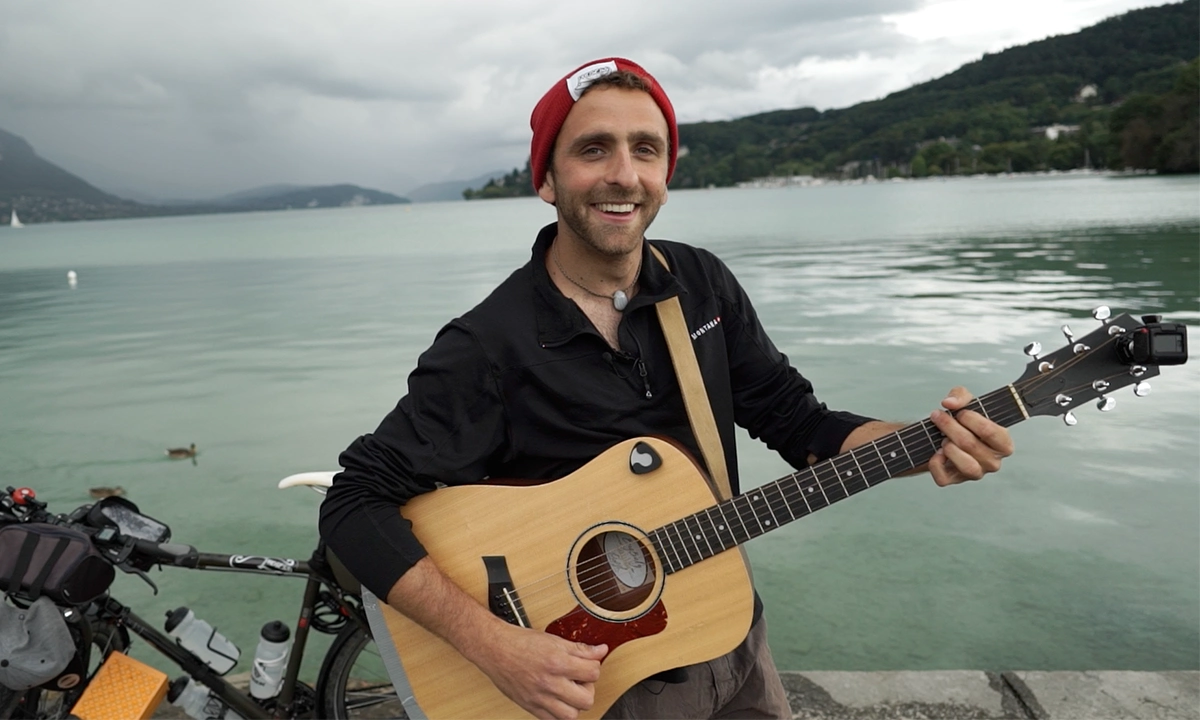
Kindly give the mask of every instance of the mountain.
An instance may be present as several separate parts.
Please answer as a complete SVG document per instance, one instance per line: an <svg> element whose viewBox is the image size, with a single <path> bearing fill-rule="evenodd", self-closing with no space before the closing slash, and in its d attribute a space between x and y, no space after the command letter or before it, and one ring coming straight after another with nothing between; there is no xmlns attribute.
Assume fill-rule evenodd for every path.
<svg viewBox="0 0 1200 720"><path fill-rule="evenodd" d="M230 205L238 205L249 201L253 201L296 191L308 189L312 186L307 186L281 183L258 187L225 195L209 200L199 201L203 204Z"/></svg>
<svg viewBox="0 0 1200 720"><path fill-rule="evenodd" d="M324 186L273 185L235 193L204 203L201 207L211 207L215 211L255 211L312 208L352 207L409 203L409 199L380 191L349 184Z"/></svg>
<svg viewBox="0 0 1200 720"><path fill-rule="evenodd" d="M157 203L134 202L104 192L76 176L38 156L28 142L16 135L0 130L0 216L7 216L9 210L15 208L25 224L58 221L110 219L117 218L314 208L351 207L408 203L408 199L391 194L354 185L304 186L283 184L260 187L206 201L169 201Z"/></svg>
<svg viewBox="0 0 1200 720"><path fill-rule="evenodd" d="M504 170L496 170L469 180L454 180L424 185L405 193L414 202L460 201L464 199L463 192L468 189L482 185L492 179L504 175Z"/></svg>
<svg viewBox="0 0 1200 720"><path fill-rule="evenodd" d="M25 223L44 222L50 220L66 220L111 218L142 214L140 205L106 193L39 156L25 140L0 129L0 207L5 215L9 209L16 207Z"/></svg>
<svg viewBox="0 0 1200 720"><path fill-rule="evenodd" d="M982 57L943 77L853 107L824 111L808 108L775 111L729 121L680 125L681 154L672 187L697 187L729 185L765 176L820 175L839 177L997 172L1084 167L1124 167L1132 157L1176 156L1185 160L1181 166L1163 158L1163 170L1184 168L1197 125L1194 71L1186 65L1200 54L1200 0L1129 11L1072 34L1056 36ZM1158 96L1158 108L1177 108L1175 124L1154 129L1162 141L1174 136L1177 142L1166 151L1129 152L1129 125L1112 108L1134 97ZM1146 112L1153 114L1155 103L1145 102ZM1144 133L1135 122L1133 134Z"/></svg>

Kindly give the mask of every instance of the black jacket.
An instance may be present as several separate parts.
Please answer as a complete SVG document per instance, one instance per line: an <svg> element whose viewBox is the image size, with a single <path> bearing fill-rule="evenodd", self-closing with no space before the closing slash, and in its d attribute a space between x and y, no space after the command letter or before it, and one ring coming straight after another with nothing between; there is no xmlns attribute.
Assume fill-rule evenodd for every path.
<svg viewBox="0 0 1200 720"><path fill-rule="evenodd" d="M669 273L644 247L638 294L631 299L619 328L620 352L613 351L578 307L552 284L543 260L557 232L554 223L540 231L529 263L513 273L476 307L444 327L408 379L409 392L373 433L356 439L338 459L342 467L321 508L320 531L334 552L363 584L380 598L425 552L395 507L437 486L467 484L487 478L552 479L567 475L612 445L634 436L653 435L673 437L700 459L653 303L678 293L720 433L734 492L738 492L735 422L766 443L797 469L805 466L809 452L822 459L836 455L845 437L867 418L829 410L814 397L810 383L792 368L766 335L746 294L726 266L710 252L675 242L654 240L672 268Z"/></svg>

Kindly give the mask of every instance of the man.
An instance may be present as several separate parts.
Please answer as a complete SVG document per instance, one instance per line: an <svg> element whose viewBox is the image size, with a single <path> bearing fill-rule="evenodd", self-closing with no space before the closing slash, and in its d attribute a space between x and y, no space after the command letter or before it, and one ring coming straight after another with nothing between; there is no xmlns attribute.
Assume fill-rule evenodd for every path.
<svg viewBox="0 0 1200 720"><path fill-rule="evenodd" d="M663 205L677 156L678 134L673 110L662 88L642 67L621 58L588 63L554 85L533 110L531 164L537 193L557 210L557 222L539 232L530 260L473 310L445 326L409 378L409 392L374 433L357 439L339 459L343 467L322 507L321 530L333 550L364 585L478 666L504 694L537 717L569 718L591 707L607 646L589 646L503 622L442 575L395 508L420 493L488 478L556 479L570 473L618 441L647 434L671 437L700 458L653 303L678 294L689 330L708 328L692 338L714 413L733 487L737 493L735 422L799 468L893 432L902 426L828 410L766 336L745 293L725 265L706 251L673 242L653 241L668 261L669 271L651 254L643 234ZM765 643L765 625L757 599L753 627L741 646L726 656L689 669L682 684L650 679L629 690L608 712L613 717L790 717L785 694ZM937 485L948 485L994 472L1013 447L1006 431L978 414L937 412L931 418L947 440L927 466ZM972 396L958 387L941 404L948 410L960 410Z"/></svg>

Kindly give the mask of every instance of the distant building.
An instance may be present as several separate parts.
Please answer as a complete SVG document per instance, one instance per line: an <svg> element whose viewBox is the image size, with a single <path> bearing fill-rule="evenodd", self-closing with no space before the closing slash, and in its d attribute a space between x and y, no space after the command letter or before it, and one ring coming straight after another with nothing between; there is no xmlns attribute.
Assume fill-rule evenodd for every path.
<svg viewBox="0 0 1200 720"><path fill-rule="evenodd" d="M1098 97L1098 87L1094 84L1088 84L1081 87L1077 92L1074 98L1074 102L1085 102L1090 99Z"/></svg>
<svg viewBox="0 0 1200 720"><path fill-rule="evenodd" d="M1043 135L1050 140L1055 140L1061 135L1068 135L1073 134L1079 131L1080 125L1072 125L1054 124L1047 126L1031 128L1031 133L1038 135Z"/></svg>

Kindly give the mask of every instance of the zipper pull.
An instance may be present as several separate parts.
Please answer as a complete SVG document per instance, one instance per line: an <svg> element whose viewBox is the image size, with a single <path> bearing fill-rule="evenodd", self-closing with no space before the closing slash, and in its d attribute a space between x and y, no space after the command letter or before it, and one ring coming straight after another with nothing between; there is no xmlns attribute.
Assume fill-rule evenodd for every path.
<svg viewBox="0 0 1200 720"><path fill-rule="evenodd" d="M648 381L647 376L648 374L644 363L640 357L637 361L638 372L643 381L646 399L652 399L653 396Z"/></svg>

